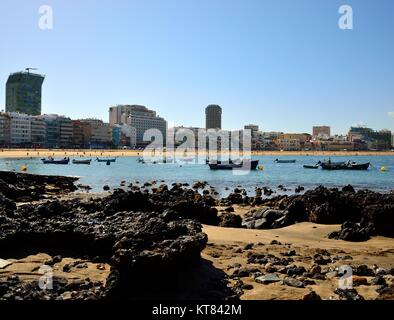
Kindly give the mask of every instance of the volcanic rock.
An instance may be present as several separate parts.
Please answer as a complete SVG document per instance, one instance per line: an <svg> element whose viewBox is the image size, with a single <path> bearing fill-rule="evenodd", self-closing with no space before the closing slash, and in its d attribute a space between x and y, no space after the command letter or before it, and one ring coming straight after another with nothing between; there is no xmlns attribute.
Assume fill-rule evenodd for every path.
<svg viewBox="0 0 394 320"><path fill-rule="evenodd" d="M40 175L35 175L23 173L19 173L4 171L0 171L0 204L3 203L2 195L10 200L20 202L28 202L42 199L44 195L51 194L64 194L75 191L77 188L74 183L80 178L74 177Z"/></svg>
<svg viewBox="0 0 394 320"><path fill-rule="evenodd" d="M304 286L303 282L294 278L290 277L286 277L283 281L284 284L288 286L299 288L304 288Z"/></svg>
<svg viewBox="0 0 394 320"><path fill-rule="evenodd" d="M242 218L238 215L230 213L227 213L220 216L220 220L219 226L223 227L234 228L241 228Z"/></svg>
<svg viewBox="0 0 394 320"><path fill-rule="evenodd" d="M275 274L270 273L256 278L255 280L257 283L264 284L268 284L278 282L280 281L280 278Z"/></svg>
<svg viewBox="0 0 394 320"><path fill-rule="evenodd" d="M314 301L322 300L321 298L315 291L311 290L311 291L304 295L302 299L302 300L307 301L307 300Z"/></svg>
<svg viewBox="0 0 394 320"><path fill-rule="evenodd" d="M356 289L343 289L337 288L336 290L335 288L335 293L339 296L341 300L366 300L360 295L359 295Z"/></svg>

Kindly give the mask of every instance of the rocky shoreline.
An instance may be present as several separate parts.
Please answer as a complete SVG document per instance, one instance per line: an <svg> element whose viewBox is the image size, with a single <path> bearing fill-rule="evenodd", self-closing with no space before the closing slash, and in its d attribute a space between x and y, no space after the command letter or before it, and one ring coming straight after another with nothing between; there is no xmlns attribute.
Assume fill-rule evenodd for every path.
<svg viewBox="0 0 394 320"><path fill-rule="evenodd" d="M92 281L68 282L60 278L54 279L54 290L40 290L36 282L27 283L15 276L2 278L0 272L0 299L27 299L32 300L63 299L67 297L74 299L149 299L167 297L182 299L188 298L237 299L242 293L242 275L257 273L251 269L245 273L237 267L231 277L216 269L200 256L209 240L202 229L202 224L227 228L263 230L278 229L304 222L312 222L320 224L342 224L341 230L329 233L328 237L348 241L365 241L374 236L394 237L394 194L382 194L365 190L356 192L350 185L341 190L319 187L301 194L263 198L262 193L269 194L269 188L256 188L256 195L250 198L242 188L237 188L226 198L218 199L216 191L205 182L198 182L191 186L185 183L175 183L169 187L161 182L134 183L112 191L105 197L63 200L52 197L75 191L76 178L39 176L0 172L0 258L11 258L19 251L26 255L44 252L56 257L47 261L47 265L52 266L65 257L72 257L111 265L106 283L96 283ZM314 273L293 265L289 254L287 258L270 255L257 255L249 254L247 264L269 265L266 274L253 274L257 282L272 282L274 277L271 273L283 271L288 278L282 280L286 286L307 286L308 277L326 277L316 268ZM208 281L189 281L202 272L214 276ZM316 253L314 260L316 265L323 265L327 255ZM338 296L356 298L357 294L338 291ZM245 214L241 215L234 211L235 206L245 207ZM69 265L64 272L70 271L76 265ZM381 291L390 286L386 282ZM41 199L39 204L29 203ZM384 276L383 271L375 276ZM231 285L232 278L237 281Z"/></svg>
<svg viewBox="0 0 394 320"><path fill-rule="evenodd" d="M75 183L78 179L77 177L54 176L44 175L38 175L19 173L4 171L0 171L0 195L10 200L17 202L25 202L36 201L42 199L46 196L65 194L75 191L78 189Z"/></svg>

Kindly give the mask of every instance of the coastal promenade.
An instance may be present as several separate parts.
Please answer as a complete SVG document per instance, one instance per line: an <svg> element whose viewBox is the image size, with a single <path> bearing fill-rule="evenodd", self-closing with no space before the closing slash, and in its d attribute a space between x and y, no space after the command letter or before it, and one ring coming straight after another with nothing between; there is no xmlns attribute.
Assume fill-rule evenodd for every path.
<svg viewBox="0 0 394 320"><path fill-rule="evenodd" d="M0 158L13 158L36 157L46 157L50 156L57 157L62 157L66 156L71 157L130 157L143 156L144 150L134 150L106 149L102 150L96 149L93 150L89 149L0 149ZM257 156L334 156L394 156L394 151L252 151L252 155ZM197 152L192 152L190 151L186 153L182 152L176 152L176 156L192 156L197 154ZM206 151L200 151L198 154L202 156L207 155ZM156 156L160 155L157 151ZM224 154L228 154L228 152L224 152Z"/></svg>

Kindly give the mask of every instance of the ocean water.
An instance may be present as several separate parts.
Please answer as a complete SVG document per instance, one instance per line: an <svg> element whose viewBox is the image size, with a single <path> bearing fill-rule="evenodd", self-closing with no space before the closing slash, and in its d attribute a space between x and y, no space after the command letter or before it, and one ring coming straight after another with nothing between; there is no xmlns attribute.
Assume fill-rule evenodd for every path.
<svg viewBox="0 0 394 320"><path fill-rule="evenodd" d="M352 185L357 189L365 188L383 192L394 190L394 156L371 156L331 157L331 161L345 161L350 159L361 163L370 161L372 165L368 171L331 171L304 169L302 164L314 164L320 160L324 160L323 156L257 156L252 159L259 159L259 164L265 166L263 171L252 171L244 175L234 175L232 171L211 171L207 165L203 164L144 164L138 163L137 157L130 157L118 158L116 162L108 166L104 163L93 161L91 165L77 165L73 164L65 165L44 165L39 158L25 159L18 159L0 158L0 170L21 172L22 165L27 165L27 173L57 175L76 176L80 177L80 183L90 185L94 191L102 191L103 185L108 185L112 188L118 187L123 179L127 183L139 181L144 182L154 180L159 181L163 180L168 184L175 182L183 182L192 183L196 181L206 181L217 189L223 197L227 192L225 187L232 188L240 185L253 195L255 186L261 187L265 186L276 189L280 184L293 191L295 187L300 185L308 189L321 185L329 187L341 187L348 184ZM295 164L278 164L273 161L277 158L284 159L297 159ZM380 170L383 165L388 169L385 173Z"/></svg>

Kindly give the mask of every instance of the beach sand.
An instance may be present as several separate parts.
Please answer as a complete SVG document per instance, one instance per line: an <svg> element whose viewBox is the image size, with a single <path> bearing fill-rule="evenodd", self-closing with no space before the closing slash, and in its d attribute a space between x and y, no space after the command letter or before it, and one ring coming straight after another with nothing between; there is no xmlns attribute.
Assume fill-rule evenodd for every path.
<svg viewBox="0 0 394 320"><path fill-rule="evenodd" d="M322 250L326 250L333 262L321 266L322 271L328 271L340 266L347 265L355 266L366 265L370 268L375 265L381 268L389 269L394 268L394 238L374 237L365 242L348 242L340 240L327 239L330 232L340 230L341 225L322 225L306 222L279 229L262 230L226 228L204 225L203 230L208 236L208 243L202 254L203 268L198 269L195 273L193 286L202 286L218 273L228 274L232 286L236 286L236 280L230 277L237 268L257 268L264 274L268 273L265 269L265 265L251 263L247 261L250 254L269 254L279 257L290 250L295 250L292 265L303 266L308 271L314 263L313 255ZM266 285L258 283L250 276L240 278L245 285L249 285L249 289L244 289L240 298L244 300L300 300L313 289L323 300L339 299L334 292L339 283L339 278L334 277L323 280L314 280L315 284L309 285L305 288L296 288L285 285L279 282ZM12 257L0 257L13 263L0 270L0 278L16 275L27 281L36 280L43 275L38 270L50 256L46 253L30 251L26 254L15 252ZM80 261L87 264L82 268L72 267L69 272L63 272L64 264L75 262L76 258L64 254L64 259L54 266L54 276L64 277L69 281L83 280L87 278L105 283L111 266L84 261ZM366 299L374 299L378 298L377 286L370 284L373 277L365 277L368 283L356 286L357 292ZM94 197L103 197L109 193L71 193L73 194L59 196L60 199L68 200ZM250 206L233 205L236 214L243 216L250 210ZM388 285L394 284L394 276L389 275L385 276ZM283 280L285 275L275 272ZM279 244L270 244L275 239ZM251 248L244 248L247 244ZM217 207L219 210L225 208Z"/></svg>
<svg viewBox="0 0 394 320"><path fill-rule="evenodd" d="M327 233L339 229L340 225L319 225L311 223L301 223L281 229L271 230L255 230L224 228L204 225L203 230L208 236L209 241L207 246L202 253L203 261L207 261L216 269L230 276L234 270L234 264L239 264L243 267L252 267L261 269L264 275L264 267L257 264L247 264L248 255L252 253L265 254L272 254L280 257L280 254L294 249L298 255L293 257L295 266L304 266L307 270L313 263L312 258L318 249L325 249L333 256L351 256L353 260L340 260L328 266L322 266L323 270L329 268L348 264L357 265L365 264L369 266L376 264L380 267L389 268L394 267L394 239L380 237L376 237L366 242L359 243L331 240L327 238ZM334 291L338 286L338 278L323 280L315 280L316 284L303 288L295 288L284 285L279 282L267 285L257 283L250 277L245 277L241 280L246 284L254 287L249 290L245 290L241 296L241 300L300 300L312 289L323 299L339 299ZM73 267L68 272L64 272L63 268L65 264L75 263L76 258L64 257L62 261L55 264L53 270L53 276L64 277L68 281L82 281L88 279L100 282L104 285L109 274L110 268L108 264L93 263L89 261L79 260L84 266L83 268ZM38 280L42 275L39 268L51 257L43 252L13 259L8 259L12 264L0 270L0 279L13 275L19 276L24 281ZM374 299L378 298L377 286L371 285L361 285L354 288L366 299ZM198 268L199 275L205 278L215 276L208 274L203 275ZM252 249L244 250L245 244L253 244ZM394 283L394 277L389 276L388 284ZM273 239L281 243L277 245L270 244ZM231 285L235 284L235 280L230 280ZM372 277L366 277L370 283ZM276 273L282 278L282 274ZM205 282L203 278L199 281Z"/></svg>
<svg viewBox="0 0 394 320"><path fill-rule="evenodd" d="M19 158L42 157L46 157L51 156L59 158L66 157L129 157L144 156L144 150L121 150L117 149L111 150L101 150L79 149L9 149L0 149L0 158ZM368 152L364 151L360 152L346 151L333 152L327 151L282 151L284 152L276 151L253 151L251 155L256 156L332 156L394 156L394 152L389 151L379 152ZM185 153L177 151L176 156L183 157L189 157L197 155L197 153L189 152ZM205 156L207 152L199 152L199 156ZM168 154L167 156L174 156L173 155ZM153 156L153 153L148 155ZM222 154L229 154L225 152Z"/></svg>
<svg viewBox="0 0 394 320"><path fill-rule="evenodd" d="M293 257L295 266L304 266L307 271L313 264L313 256L317 250L326 249L332 256L351 256L353 260L339 260L321 268L325 269L348 264L355 265L365 264L369 266L376 264L380 267L387 268L394 268L394 239L381 237L376 237L366 242L356 243L328 239L327 234L332 231L339 230L341 225L319 225L311 223L300 223L285 228L272 230L258 230L223 228L205 225L203 229L208 236L209 242L207 247L203 252L203 258L212 262L215 267L231 275L234 270L234 264L239 264L243 267L255 267L260 269L264 275L264 266L252 264L247 264L247 258L250 253L271 254L280 257L280 253L284 253L294 249L298 255ZM245 290L241 298L245 300L299 300L312 289L323 299L339 299L334 291L338 286L338 277L326 280L315 280L316 284L303 288L296 288L277 283L267 285L259 284L249 277L242 278L243 283L254 286L251 290ZM356 286L357 291L366 299L375 299L379 295L376 291L377 286L369 285ZM253 244L252 249L244 250L245 244ZM270 245L272 240L280 241L280 245ZM394 277L389 276L392 284ZM278 273L281 278L285 277ZM367 277L369 283L371 278Z"/></svg>
<svg viewBox="0 0 394 320"><path fill-rule="evenodd" d="M95 282L100 282L104 285L110 272L110 265L103 263L93 263L87 260L78 259L69 257L64 257L63 259L52 266L53 277L59 277L64 278L71 282L76 281L85 281L87 278ZM42 269L46 262L52 258L49 254L37 252L23 257L16 253L17 258L10 258L6 260L12 264L0 270L0 279L12 276L17 276L24 281L36 281L42 277L44 273L44 269ZM66 264L72 266L68 272L65 272L63 268Z"/></svg>

